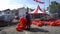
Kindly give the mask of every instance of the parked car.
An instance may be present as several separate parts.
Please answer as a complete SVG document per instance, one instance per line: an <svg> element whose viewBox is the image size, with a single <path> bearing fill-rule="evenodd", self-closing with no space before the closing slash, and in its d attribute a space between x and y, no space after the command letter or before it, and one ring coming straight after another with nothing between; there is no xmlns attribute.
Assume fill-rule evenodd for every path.
<svg viewBox="0 0 60 34"><path fill-rule="evenodd" d="M12 20L15 18L13 16L9 14L5 14L5 15L0 16L0 23L1 25L0 26L10 25L12 22Z"/></svg>

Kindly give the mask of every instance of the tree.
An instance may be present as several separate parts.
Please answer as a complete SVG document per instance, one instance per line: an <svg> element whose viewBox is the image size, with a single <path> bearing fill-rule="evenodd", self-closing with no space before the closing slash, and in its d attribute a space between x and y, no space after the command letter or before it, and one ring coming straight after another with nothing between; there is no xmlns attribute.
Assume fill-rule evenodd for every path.
<svg viewBox="0 0 60 34"><path fill-rule="evenodd" d="M55 1L51 2L51 4L48 8L47 6L47 11L48 9L50 13L60 13L60 3L59 3ZM49 8L50 8L50 9L49 10Z"/></svg>

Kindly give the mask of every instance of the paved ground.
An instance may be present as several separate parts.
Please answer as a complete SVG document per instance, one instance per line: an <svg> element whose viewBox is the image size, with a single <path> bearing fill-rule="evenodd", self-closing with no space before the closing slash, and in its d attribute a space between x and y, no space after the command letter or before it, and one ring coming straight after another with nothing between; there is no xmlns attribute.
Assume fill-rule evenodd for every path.
<svg viewBox="0 0 60 34"><path fill-rule="evenodd" d="M0 30L0 34L60 34L60 26L54 26L56 27L52 26L48 26L38 27L34 25L33 24L30 31L22 30L24 31L19 31L19 32L15 30L15 27L17 26L13 25L13 26L5 27L0 27L1 31Z"/></svg>

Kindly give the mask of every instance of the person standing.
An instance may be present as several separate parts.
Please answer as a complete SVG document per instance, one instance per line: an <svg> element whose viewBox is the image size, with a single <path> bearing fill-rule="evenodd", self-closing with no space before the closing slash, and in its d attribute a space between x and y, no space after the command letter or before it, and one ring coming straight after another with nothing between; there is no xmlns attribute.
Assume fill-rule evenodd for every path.
<svg viewBox="0 0 60 34"><path fill-rule="evenodd" d="M26 26L27 24L27 30L30 30L30 24L31 26L30 19L30 13L29 15L27 11L26 13L26 17L27 21Z"/></svg>

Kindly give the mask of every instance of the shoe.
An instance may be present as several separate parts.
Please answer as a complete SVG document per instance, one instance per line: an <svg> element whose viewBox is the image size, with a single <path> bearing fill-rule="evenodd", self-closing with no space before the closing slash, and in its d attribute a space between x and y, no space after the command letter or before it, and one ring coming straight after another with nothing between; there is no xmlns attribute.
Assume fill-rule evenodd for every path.
<svg viewBox="0 0 60 34"><path fill-rule="evenodd" d="M27 29L30 30L30 28Z"/></svg>
<svg viewBox="0 0 60 34"><path fill-rule="evenodd" d="M28 31L31 29L27 28L25 29Z"/></svg>

